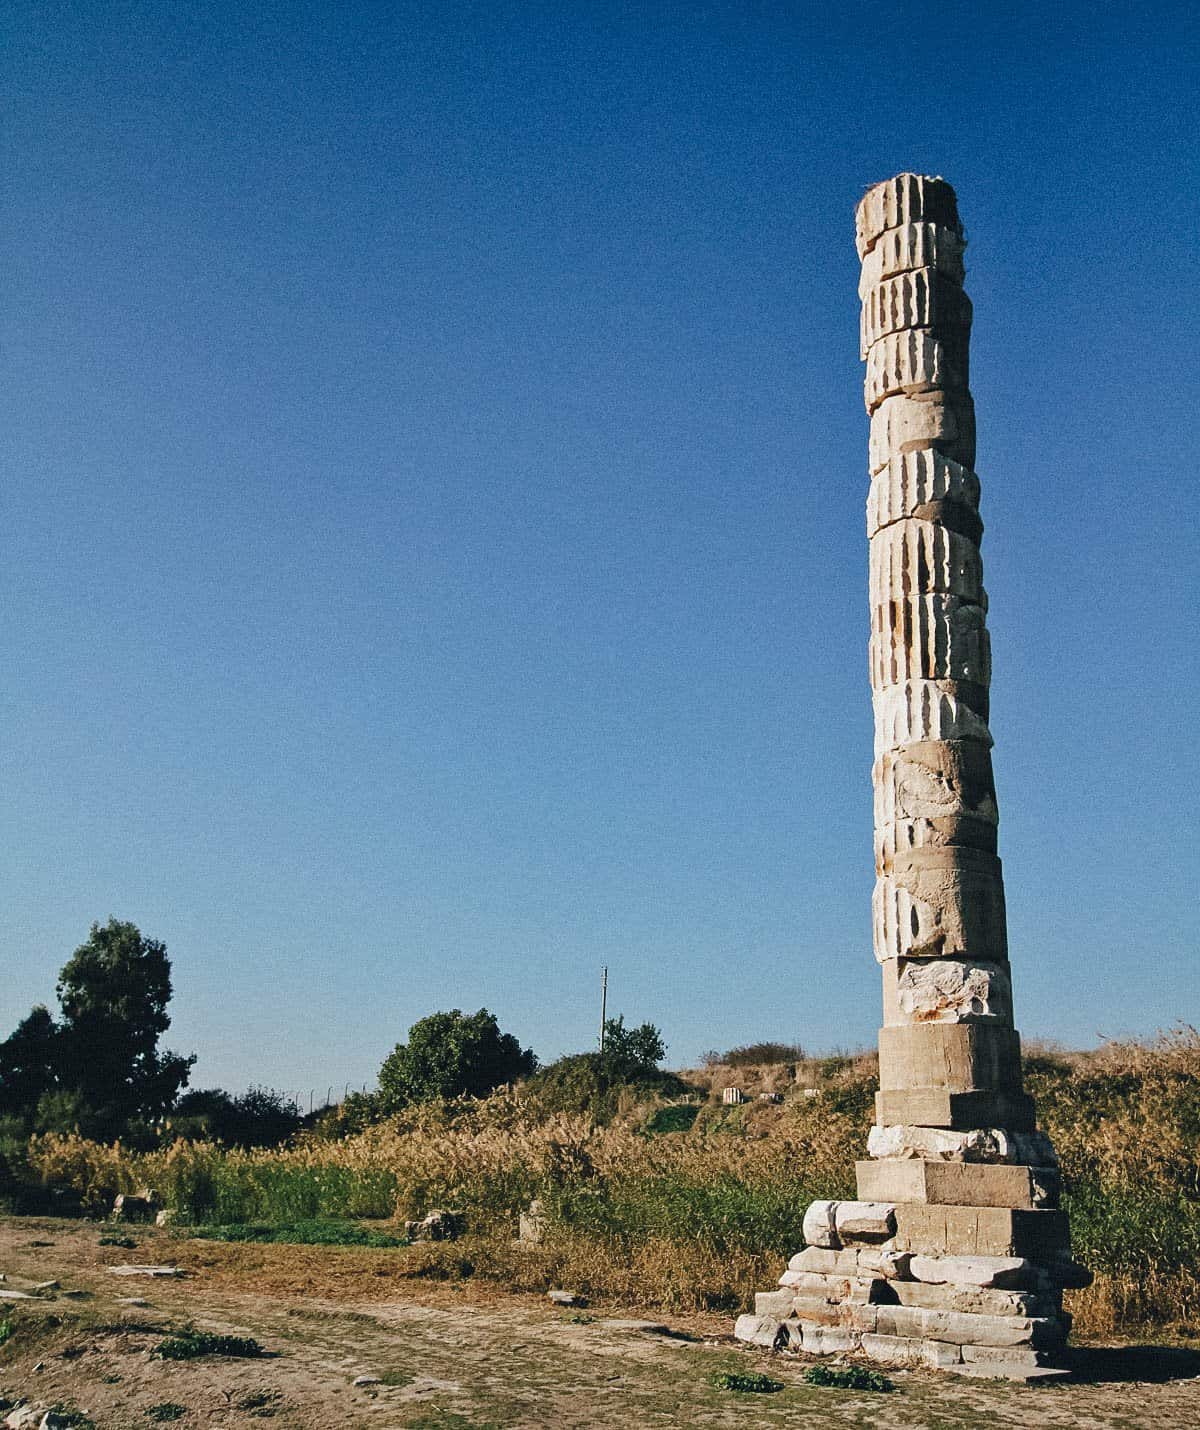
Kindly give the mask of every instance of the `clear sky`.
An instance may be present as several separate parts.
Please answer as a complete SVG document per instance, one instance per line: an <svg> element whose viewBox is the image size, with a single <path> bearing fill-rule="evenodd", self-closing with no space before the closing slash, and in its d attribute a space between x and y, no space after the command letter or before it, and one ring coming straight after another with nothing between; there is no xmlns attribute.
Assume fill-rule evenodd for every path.
<svg viewBox="0 0 1200 1430"><path fill-rule="evenodd" d="M903 169L945 174L960 192L976 321L972 353L994 655L993 724L1019 1027L1076 1044L1197 1019L1197 384L1198 34L1195 6L848 5L527 0L307 3L302 0L10 0L0 15L0 340L3 834L1 1032L39 1000L94 919L128 918L170 946L176 989L169 1045L200 1054L193 1085L316 1087L366 1082L414 1019L437 1008L486 1006L544 1058L592 1045L602 963L610 966L610 1010L661 1024L676 1065L708 1049L771 1036L821 1048L870 1042L879 1018L879 977L871 952L871 716L867 679L866 472L852 211L864 187Z"/></svg>

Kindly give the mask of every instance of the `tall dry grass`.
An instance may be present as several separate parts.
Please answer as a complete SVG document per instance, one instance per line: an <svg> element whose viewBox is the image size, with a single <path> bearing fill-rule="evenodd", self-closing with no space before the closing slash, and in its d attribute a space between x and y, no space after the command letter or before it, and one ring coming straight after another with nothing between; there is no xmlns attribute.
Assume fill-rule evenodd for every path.
<svg viewBox="0 0 1200 1430"><path fill-rule="evenodd" d="M244 1151L180 1142L145 1154L70 1137L35 1138L28 1151L29 1168L46 1184L69 1187L94 1214L106 1211L117 1192L152 1184L185 1221L214 1223L418 1215L440 1204L466 1209L472 1230L469 1243L406 1252L426 1274L461 1274L464 1267L531 1289L561 1281L594 1295L649 1306L736 1308L777 1277L781 1259L800 1246L802 1210L814 1197L853 1195L853 1161L863 1152L874 1087L869 1063L847 1059L827 1068L817 1096L730 1109L706 1104L690 1131L647 1134L648 1107L632 1107L607 1127L580 1116L545 1116L521 1093L423 1108L339 1142L311 1139L281 1150ZM1111 1045L1089 1056L1038 1053L1027 1061L1028 1082L1061 1156L1077 1257L1098 1272L1095 1286L1070 1298L1080 1333L1098 1335L1149 1328L1200 1332L1200 1035L1187 1028L1149 1043ZM550 1216L547 1240L535 1252L513 1248L516 1215L536 1195Z"/></svg>

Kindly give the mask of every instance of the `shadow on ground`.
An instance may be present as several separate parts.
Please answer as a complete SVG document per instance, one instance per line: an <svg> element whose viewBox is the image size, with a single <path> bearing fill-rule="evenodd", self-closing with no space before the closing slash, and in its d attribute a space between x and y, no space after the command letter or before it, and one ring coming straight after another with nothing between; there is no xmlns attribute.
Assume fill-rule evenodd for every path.
<svg viewBox="0 0 1200 1430"><path fill-rule="evenodd" d="M1200 1353L1186 1348L1146 1345L1130 1345L1118 1347L1072 1347L1069 1353L1069 1366L1074 1380L1089 1383L1120 1382L1166 1382L1200 1377Z"/></svg>

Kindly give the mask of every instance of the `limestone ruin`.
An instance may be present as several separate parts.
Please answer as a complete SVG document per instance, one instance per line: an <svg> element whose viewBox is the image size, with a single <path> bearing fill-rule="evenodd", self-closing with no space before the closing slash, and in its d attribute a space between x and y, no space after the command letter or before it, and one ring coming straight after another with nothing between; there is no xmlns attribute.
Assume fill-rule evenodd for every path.
<svg viewBox="0 0 1200 1430"><path fill-rule="evenodd" d="M1089 1274L1071 1260L1067 1216L1058 1207L1059 1179L1053 1147L1036 1128L1033 1101L1024 1091L1013 1012L988 721L990 658L982 572L974 413L967 380L971 305L963 289L965 243L953 189L941 179L904 173L867 191L856 212L871 483L867 504L871 621L869 664L875 718L873 939L883 976L880 1085L866 1159L856 1163L858 1201L814 1202L804 1215L805 1248L793 1256L776 1289L757 1295L755 1313L740 1318L735 1332L744 1342L821 1354L852 1351L889 1364L923 1364L967 1374L1032 1379L1058 1373L1070 1319L1062 1308L1063 1288L1088 1284Z"/></svg>

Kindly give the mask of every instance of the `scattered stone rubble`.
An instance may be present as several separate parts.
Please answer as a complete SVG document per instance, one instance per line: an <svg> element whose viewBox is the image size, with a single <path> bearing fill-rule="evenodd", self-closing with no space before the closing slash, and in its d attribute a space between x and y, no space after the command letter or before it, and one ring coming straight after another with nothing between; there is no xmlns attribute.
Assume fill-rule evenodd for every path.
<svg viewBox="0 0 1200 1430"><path fill-rule="evenodd" d="M435 1209L419 1220L408 1220L404 1222L404 1233L410 1241L441 1241L457 1239L465 1229L465 1219L460 1211Z"/></svg>
<svg viewBox="0 0 1200 1430"><path fill-rule="evenodd" d="M875 718L875 836L874 949L884 977L879 1088L867 1159L857 1162L857 1201L815 1202L804 1216L805 1249L793 1257L776 1290L761 1293L735 1333L748 1343L815 1354L854 1352L891 1364L924 1364L967 1374L1033 1379L1057 1373L1071 1318L1062 1309L1062 1290L1089 1284L1091 1274L1072 1261L1056 1158L1023 1085L1012 1000L989 727L990 656L982 566L974 410L968 384L971 305L962 288L964 239L953 189L941 179L905 173L869 190L856 211L871 485L867 505L871 617L869 663Z"/></svg>
<svg viewBox="0 0 1200 1430"><path fill-rule="evenodd" d="M161 1210L161 1201L156 1191L144 1187L135 1194L119 1194L115 1199L112 1212L112 1220L124 1222L154 1222Z"/></svg>

